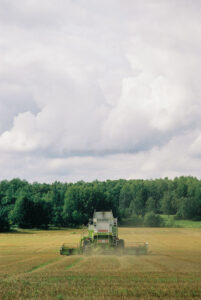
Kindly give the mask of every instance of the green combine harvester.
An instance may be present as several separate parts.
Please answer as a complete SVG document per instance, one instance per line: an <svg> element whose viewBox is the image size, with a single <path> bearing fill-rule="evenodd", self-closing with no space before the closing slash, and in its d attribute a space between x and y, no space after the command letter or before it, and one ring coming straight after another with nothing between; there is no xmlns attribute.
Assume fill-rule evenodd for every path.
<svg viewBox="0 0 201 300"><path fill-rule="evenodd" d="M85 254L89 255L94 254L115 254L119 255L124 254L130 255L137 254L135 255L142 254L148 254L148 243L133 243L127 247L125 247L125 243L123 239L118 239L118 233L117 218L114 218L112 211L100 212L94 211L93 219L89 219L88 232L87 234L82 234L82 235L78 248L70 248L67 244L63 244L60 249L60 255L80 255Z"/></svg>

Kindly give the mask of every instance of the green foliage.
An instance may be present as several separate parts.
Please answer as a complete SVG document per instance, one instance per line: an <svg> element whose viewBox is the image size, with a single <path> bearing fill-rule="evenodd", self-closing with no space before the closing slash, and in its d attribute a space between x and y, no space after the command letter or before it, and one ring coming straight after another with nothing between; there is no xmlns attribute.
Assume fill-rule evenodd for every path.
<svg viewBox="0 0 201 300"><path fill-rule="evenodd" d="M177 200L173 191L165 191L163 197L161 201L161 209L164 214L172 215L175 214L176 210L176 202Z"/></svg>
<svg viewBox="0 0 201 300"><path fill-rule="evenodd" d="M190 228L201 228L201 221L184 220L175 220L174 218L174 227Z"/></svg>
<svg viewBox="0 0 201 300"><path fill-rule="evenodd" d="M49 223L50 224L52 217L52 205L50 202L38 199L34 201L34 211L33 209L34 219L32 225L33 227L38 228L48 228Z"/></svg>
<svg viewBox="0 0 201 300"><path fill-rule="evenodd" d="M178 219L191 219L200 215L200 210L201 204L200 206L200 201L196 201L196 198L185 197L181 197L178 201L178 207L177 214L176 214Z"/></svg>
<svg viewBox="0 0 201 300"><path fill-rule="evenodd" d="M154 197L149 197L146 202L146 209L147 213L149 211L154 211L156 214L157 210L156 199L152 198Z"/></svg>
<svg viewBox="0 0 201 300"><path fill-rule="evenodd" d="M128 211L127 212L126 214L126 208L127 210L130 206L131 202L133 198L133 194L132 187L130 184L125 184L122 188L119 195L119 203L120 209L122 212L122 216L127 215Z"/></svg>
<svg viewBox="0 0 201 300"><path fill-rule="evenodd" d="M144 218L144 225L148 227L160 227L164 226L164 222L160 215L158 215L153 212L150 212L146 213L146 214Z"/></svg>
<svg viewBox="0 0 201 300"><path fill-rule="evenodd" d="M129 217L130 218L124 219L122 220L121 225L131 227L142 227L143 225L143 218L144 217L140 216L134 214Z"/></svg>
<svg viewBox="0 0 201 300"><path fill-rule="evenodd" d="M178 226L177 225L177 224L173 215L161 215L162 220L163 218L164 226L166 227L170 227L168 228L174 227L172 228L176 227L180 227Z"/></svg>
<svg viewBox="0 0 201 300"><path fill-rule="evenodd" d="M92 215L94 210L112 210L115 216L120 221L130 220L136 227L140 223L139 218L143 218L147 213L175 215L177 219L201 220L201 181L193 177L177 177L173 180L169 180L168 178L151 180L109 180L101 182L96 180L90 183L82 181L75 183L67 183L55 182L51 184L39 183L35 182L31 184L24 180L14 179L10 181L4 180L0 182L0 218L1 228L9 228L10 224L20 226L24 228L41 227L47 228L50 225L60 227L65 226L78 227L83 224L87 224L88 220Z"/></svg>
<svg viewBox="0 0 201 300"><path fill-rule="evenodd" d="M67 189L67 184L62 184L58 182L54 182L56 183L53 183L51 191L50 190L46 196L49 202L50 200L52 204L52 224L54 224L54 226L63 226L65 225L63 217L63 210L65 194Z"/></svg>
<svg viewBox="0 0 201 300"><path fill-rule="evenodd" d="M4 206L0 207L0 232L4 231L8 231L10 228L10 226L8 216L9 211L7 207L2 207Z"/></svg>
<svg viewBox="0 0 201 300"><path fill-rule="evenodd" d="M63 217L65 221L66 226L72 227L76 225L77 226L83 224L87 225L89 217L93 214L94 210L108 210L112 209L115 214L116 207L113 207L112 199L109 193L104 191L103 187L97 185L92 183L93 184L76 185L70 186L65 195L65 199L63 213Z"/></svg>
<svg viewBox="0 0 201 300"><path fill-rule="evenodd" d="M17 200L15 204L15 206L11 214L11 221L15 224L22 228L47 228L51 220L51 203L50 203L46 201L38 199L40 198L35 198L35 200L31 199L31 195L28 193L22 192Z"/></svg>
<svg viewBox="0 0 201 300"><path fill-rule="evenodd" d="M17 200L13 211L11 217L12 222L22 228L33 228L34 218L34 204L29 195L24 193L22 193Z"/></svg>

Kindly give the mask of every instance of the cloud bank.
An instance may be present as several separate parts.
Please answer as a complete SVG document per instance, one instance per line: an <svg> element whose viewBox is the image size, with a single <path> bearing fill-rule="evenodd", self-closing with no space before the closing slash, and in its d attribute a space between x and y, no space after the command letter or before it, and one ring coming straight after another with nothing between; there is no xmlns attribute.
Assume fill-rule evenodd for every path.
<svg viewBox="0 0 201 300"><path fill-rule="evenodd" d="M99 1L85 0L68 1L60 0L28 1L20 0L15 3L10 0L1 0L0 5L0 160L1 172L0 179L18 177L34 181L50 181L58 180L67 181L122 178L151 178L168 176L191 175L201 177L201 61L200 6L199 1L159 1L103 0Z"/></svg>

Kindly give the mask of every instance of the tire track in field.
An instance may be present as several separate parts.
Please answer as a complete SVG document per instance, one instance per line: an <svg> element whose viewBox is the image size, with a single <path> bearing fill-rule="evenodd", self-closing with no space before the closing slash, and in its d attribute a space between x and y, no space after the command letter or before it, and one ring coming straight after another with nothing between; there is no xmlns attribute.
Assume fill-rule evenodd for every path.
<svg viewBox="0 0 201 300"><path fill-rule="evenodd" d="M169 272L171 271L168 267L161 263L151 260L147 258L144 258L144 261L148 263L149 264L150 264L155 267L159 268L159 271L165 272Z"/></svg>
<svg viewBox="0 0 201 300"><path fill-rule="evenodd" d="M201 256L197 257L197 261L195 261L190 258L186 258L176 255L171 255L173 254L169 255L163 255L170 260L173 265L173 261L175 266L177 267L172 267L172 270L175 271L188 272L191 270L193 270L195 272L200 272L201 268L201 262L200 257Z"/></svg>
<svg viewBox="0 0 201 300"><path fill-rule="evenodd" d="M59 264L63 261L66 261L66 257L58 257L45 263L36 265L34 266L29 270L23 272L23 273L12 275L8 275L8 277L3 280L5 282L9 282L13 280L16 280L22 278L27 275L42 271L43 270L53 266ZM84 259L83 257L80 257L78 258L65 267L65 270L71 269ZM26 259L25 261L27 261Z"/></svg>
<svg viewBox="0 0 201 300"><path fill-rule="evenodd" d="M147 258L147 256L141 255L127 255L118 258L120 262L121 265L118 271L129 272L129 270L133 270L131 271L136 273L143 272L147 272L158 271L159 266L160 268L164 266L161 263L160 266L151 261L152 257Z"/></svg>
<svg viewBox="0 0 201 300"><path fill-rule="evenodd" d="M163 255L171 259L174 258L172 259L183 261L181 262L186 262L194 264L197 264L197 261L193 261L193 260L188 258L184 258L180 256L175 255L171 255L165 254L167 255Z"/></svg>
<svg viewBox="0 0 201 300"><path fill-rule="evenodd" d="M33 256L32 256L28 258L19 260L6 264L0 266L2 270L2 268L7 268L8 266L15 265L19 263L22 263L28 261L33 260L37 258L37 255Z"/></svg>
<svg viewBox="0 0 201 300"><path fill-rule="evenodd" d="M63 257L60 257L53 260L46 262L46 263L34 266L32 269L23 272L23 273L12 275L8 275L8 277L1 281L8 282L12 282L12 280L16 280L24 277L25 276L29 274L33 274L34 273L42 270L51 266L55 265L59 263L66 258Z"/></svg>
<svg viewBox="0 0 201 300"><path fill-rule="evenodd" d="M186 262L194 264L196 264L199 262L197 261L201 261L199 259L195 261L189 258L185 258L180 256L181 255L176 254L178 255L174 254L164 254L160 252L156 253L153 254L152 252L152 255L157 256L165 257L171 259L173 259L177 261L180 260L178 261Z"/></svg>
<svg viewBox="0 0 201 300"><path fill-rule="evenodd" d="M83 257L79 257L81 258L77 258L74 262L70 264L65 267L65 270L67 270L73 267L78 264L78 263L84 259Z"/></svg>
<svg viewBox="0 0 201 300"><path fill-rule="evenodd" d="M56 258L41 264L39 264L35 266L34 266L29 270L24 273L32 273L37 271L42 268L48 267L48 266L56 263L60 260L61 260L60 256L59 258Z"/></svg>
<svg viewBox="0 0 201 300"><path fill-rule="evenodd" d="M5 264L0 265L0 269L4 269L12 265L15 265L19 263L23 263L29 261L34 260L38 258L38 254L36 253L40 253L39 252L44 250L44 248L37 248L37 249L33 251L32 255L26 258L21 258L18 260L13 261L8 263L3 263ZM45 256L45 253L44 254Z"/></svg>

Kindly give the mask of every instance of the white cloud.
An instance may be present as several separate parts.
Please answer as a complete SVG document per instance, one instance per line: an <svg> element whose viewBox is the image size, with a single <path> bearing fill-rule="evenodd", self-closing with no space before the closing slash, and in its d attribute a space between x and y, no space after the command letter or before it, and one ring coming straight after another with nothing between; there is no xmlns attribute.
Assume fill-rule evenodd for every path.
<svg viewBox="0 0 201 300"><path fill-rule="evenodd" d="M0 150L2 171L7 163L7 170L2 172L1 177L20 176L32 180L63 180L119 178L169 176L184 174L201 175L199 171L200 166L201 104L201 89L199 80L201 71L200 53L201 49L200 26L200 6L199 2L179 1L126 1L70 1L29 1L21 0L16 3L12 1L1 1L0 8Z"/></svg>

